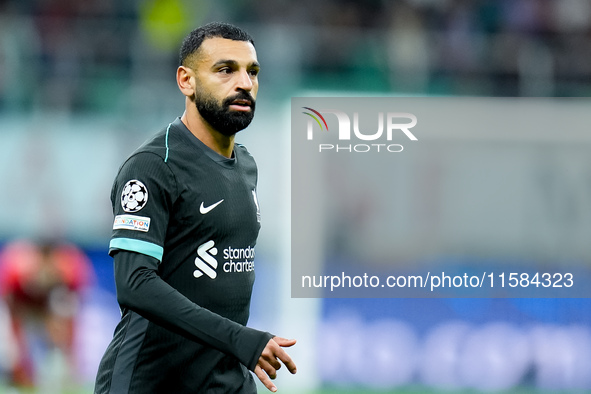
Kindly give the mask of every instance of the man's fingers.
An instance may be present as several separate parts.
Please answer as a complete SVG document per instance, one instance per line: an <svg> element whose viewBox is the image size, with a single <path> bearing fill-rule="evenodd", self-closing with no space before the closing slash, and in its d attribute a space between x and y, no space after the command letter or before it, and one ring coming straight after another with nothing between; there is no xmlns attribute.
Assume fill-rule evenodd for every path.
<svg viewBox="0 0 591 394"><path fill-rule="evenodd" d="M280 346L275 352L275 356L285 364L289 371L293 374L297 373L297 368L295 364L289 355L281 348L286 347L292 346L296 343L296 339L287 339L279 337L274 337L273 340Z"/></svg>
<svg viewBox="0 0 591 394"><path fill-rule="evenodd" d="M265 360L259 360L258 366L259 365L260 366L262 370L266 372L268 376L272 379L276 379L277 368L276 368Z"/></svg>
<svg viewBox="0 0 591 394"><path fill-rule="evenodd" d="M294 339L287 339L280 337L274 337L273 340L282 347L290 347L296 344L296 340Z"/></svg>
<svg viewBox="0 0 591 394"><path fill-rule="evenodd" d="M254 370L255 374L259 379L265 386L268 389L273 392L277 392L277 387L276 387L268 376L266 372L259 366L257 365Z"/></svg>
<svg viewBox="0 0 591 394"><path fill-rule="evenodd" d="M287 353L283 352L283 353L280 357L281 360L292 374L294 374L297 372L297 368L295 364L291 358Z"/></svg>
<svg viewBox="0 0 591 394"><path fill-rule="evenodd" d="M281 368L281 364L277 359L275 354L271 351L269 352L263 352L262 357L263 360L268 363L276 370L280 369Z"/></svg>
<svg viewBox="0 0 591 394"><path fill-rule="evenodd" d="M266 388L273 392L278 390L271 380L276 378L277 370L281 368L281 362L285 365L292 374L296 373L296 367L290 356L282 348L292 346L297 342L293 339L287 339L279 337L275 337L270 340L259 358L258 363L254 371L256 375Z"/></svg>

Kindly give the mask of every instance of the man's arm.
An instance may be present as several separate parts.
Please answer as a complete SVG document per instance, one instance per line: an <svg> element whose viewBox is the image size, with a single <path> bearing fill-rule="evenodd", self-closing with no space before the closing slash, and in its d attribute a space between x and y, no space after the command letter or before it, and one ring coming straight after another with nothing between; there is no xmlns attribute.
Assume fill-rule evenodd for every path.
<svg viewBox="0 0 591 394"><path fill-rule="evenodd" d="M133 311L153 322L194 341L205 343L223 352L234 356L249 369L254 371L260 357L272 339L272 334L247 327L223 317L195 304L159 277L157 272L158 260L149 256L129 251L119 250L114 253L115 279L117 291L117 298L120 305Z"/></svg>

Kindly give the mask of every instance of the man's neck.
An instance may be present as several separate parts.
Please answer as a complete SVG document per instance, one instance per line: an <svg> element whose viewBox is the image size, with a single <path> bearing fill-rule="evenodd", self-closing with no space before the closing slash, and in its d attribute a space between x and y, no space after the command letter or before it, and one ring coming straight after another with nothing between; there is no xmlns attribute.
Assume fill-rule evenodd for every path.
<svg viewBox="0 0 591 394"><path fill-rule="evenodd" d="M201 117L198 113L193 114L188 110L182 115L181 120L192 134L207 146L215 152L225 157L230 158L232 157L234 146L234 135L230 136L227 136L211 128Z"/></svg>

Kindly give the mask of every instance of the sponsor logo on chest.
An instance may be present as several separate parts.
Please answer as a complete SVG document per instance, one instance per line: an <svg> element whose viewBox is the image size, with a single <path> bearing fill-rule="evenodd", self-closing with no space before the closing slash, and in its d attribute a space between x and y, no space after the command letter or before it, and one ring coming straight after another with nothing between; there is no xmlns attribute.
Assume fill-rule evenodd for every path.
<svg viewBox="0 0 591 394"><path fill-rule="evenodd" d="M230 246L224 249L220 257L224 260L220 265L216 257L219 252L212 239L200 245L197 249L197 256L194 261L196 268L193 273L195 278L199 278L204 275L212 279L217 278L218 268L221 268L224 273L246 273L254 271L254 263L255 251L254 247L240 248L234 248Z"/></svg>

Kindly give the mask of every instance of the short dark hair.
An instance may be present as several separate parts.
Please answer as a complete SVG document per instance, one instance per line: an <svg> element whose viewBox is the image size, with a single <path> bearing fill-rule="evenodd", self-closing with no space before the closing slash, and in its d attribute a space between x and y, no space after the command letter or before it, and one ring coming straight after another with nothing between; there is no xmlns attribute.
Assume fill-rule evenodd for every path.
<svg viewBox="0 0 591 394"><path fill-rule="evenodd" d="M185 37L180 48L179 59L179 65L185 65L186 60L189 56L198 51L203 41L207 38L212 38L217 37L239 41L249 41L254 47L254 41L248 33L242 29L228 23L220 22L212 22L195 29Z"/></svg>

